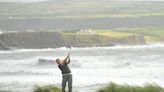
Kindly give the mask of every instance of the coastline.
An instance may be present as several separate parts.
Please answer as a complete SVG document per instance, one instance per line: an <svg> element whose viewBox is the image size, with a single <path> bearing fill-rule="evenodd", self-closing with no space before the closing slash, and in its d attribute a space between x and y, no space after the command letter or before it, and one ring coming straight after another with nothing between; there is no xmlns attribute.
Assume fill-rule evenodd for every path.
<svg viewBox="0 0 164 92"><path fill-rule="evenodd" d="M77 33L53 32L18 32L15 33L0 34L0 49L4 50L15 49L19 49L23 48L28 49L36 49L41 48L39 49L48 48L57 48L66 46L67 47L71 46L76 47L103 47L110 46L110 47L118 45L118 44L123 45L140 45L145 44L145 40L143 36L139 35L132 35L130 34L125 36L121 36L122 34L124 35L124 33L116 32L111 32L107 34L119 34L120 36L118 37L113 37L106 35L104 35L104 32L100 33L101 32L94 34L82 34Z"/></svg>

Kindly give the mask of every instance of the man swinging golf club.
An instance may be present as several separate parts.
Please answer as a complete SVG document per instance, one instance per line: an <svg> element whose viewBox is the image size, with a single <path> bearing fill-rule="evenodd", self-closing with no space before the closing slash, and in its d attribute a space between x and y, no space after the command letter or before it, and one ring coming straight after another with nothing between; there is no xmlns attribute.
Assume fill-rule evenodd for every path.
<svg viewBox="0 0 164 92"><path fill-rule="evenodd" d="M70 63L70 59L71 47L70 50L68 54L64 60L62 60L58 59L60 58L56 59L56 63L57 63L59 68L61 71L63 76L62 77L62 92L65 92L66 84L68 81L68 86L69 92L72 92L72 76L70 68L69 69L68 64Z"/></svg>

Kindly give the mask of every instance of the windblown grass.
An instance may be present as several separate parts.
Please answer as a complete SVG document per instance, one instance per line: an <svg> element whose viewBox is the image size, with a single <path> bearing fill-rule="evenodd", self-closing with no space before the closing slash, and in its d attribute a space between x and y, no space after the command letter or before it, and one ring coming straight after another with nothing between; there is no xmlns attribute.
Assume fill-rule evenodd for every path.
<svg viewBox="0 0 164 92"><path fill-rule="evenodd" d="M98 33L97 34L109 37L116 38L123 38L128 37L134 35L138 35L136 33L124 32L113 31L107 30L94 30Z"/></svg>
<svg viewBox="0 0 164 92"><path fill-rule="evenodd" d="M69 33L62 33L63 36L65 40L74 43L72 42L79 43L88 43L92 44L97 43L105 43L109 41L109 40L113 38L107 36L96 34L91 34L93 35L87 34L83 34Z"/></svg>
<svg viewBox="0 0 164 92"><path fill-rule="evenodd" d="M158 86L159 85L154 85L148 84L144 86L135 86L123 85L119 85L114 83L110 83L110 84L103 88L102 88L96 92L164 92L164 89Z"/></svg>
<svg viewBox="0 0 164 92"><path fill-rule="evenodd" d="M113 83L111 83L107 85L106 86L101 88L94 92L164 92L164 89L161 87L155 84L147 84L143 86L135 86L125 85L121 85ZM39 86L41 87L36 87L34 90L34 92L61 92L61 89L58 88L53 86L41 86L43 87ZM4 91L0 91L1 92L6 92Z"/></svg>
<svg viewBox="0 0 164 92"><path fill-rule="evenodd" d="M36 87L34 90L34 92L60 92L62 91L58 88L53 86L45 86L41 87Z"/></svg>
<svg viewBox="0 0 164 92"><path fill-rule="evenodd" d="M82 33L77 34L76 31L72 32L63 32L62 34L64 38L67 41L75 42L75 38L76 40L76 42L83 43L88 43L93 44L98 42L99 43L108 43L110 41L115 41L113 40L122 41L128 39L130 38L128 37L137 36L143 36L145 39L145 41L147 44L152 43L159 43L164 42L164 28L118 28L120 29L106 30L92 30L96 33L92 34Z"/></svg>
<svg viewBox="0 0 164 92"><path fill-rule="evenodd" d="M163 42L164 40L164 35L163 37L164 33L164 28L126 28L128 29L118 30L120 31L133 33L140 34L145 36L146 42L150 43L155 42Z"/></svg>

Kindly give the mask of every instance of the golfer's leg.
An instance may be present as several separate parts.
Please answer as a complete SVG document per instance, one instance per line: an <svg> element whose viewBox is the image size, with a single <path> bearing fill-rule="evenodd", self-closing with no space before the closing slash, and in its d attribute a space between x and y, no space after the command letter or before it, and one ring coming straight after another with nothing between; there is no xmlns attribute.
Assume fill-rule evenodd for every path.
<svg viewBox="0 0 164 92"><path fill-rule="evenodd" d="M69 92L72 92L72 73L69 77L68 82L68 84Z"/></svg>
<svg viewBox="0 0 164 92"><path fill-rule="evenodd" d="M67 80L66 76L63 75L62 84L62 92L65 92L66 84Z"/></svg>

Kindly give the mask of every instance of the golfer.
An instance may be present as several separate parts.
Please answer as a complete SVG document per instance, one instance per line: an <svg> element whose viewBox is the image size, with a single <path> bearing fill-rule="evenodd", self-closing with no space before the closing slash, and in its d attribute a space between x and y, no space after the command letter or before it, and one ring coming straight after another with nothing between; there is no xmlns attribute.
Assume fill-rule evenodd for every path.
<svg viewBox="0 0 164 92"><path fill-rule="evenodd" d="M71 49L67 56L64 60L62 60L58 59L60 58L56 59L56 64L57 62L58 66L62 73L62 92L65 92L66 84L68 81L68 86L69 92L72 92L72 76L70 68L69 69L68 65L70 62L70 55Z"/></svg>

